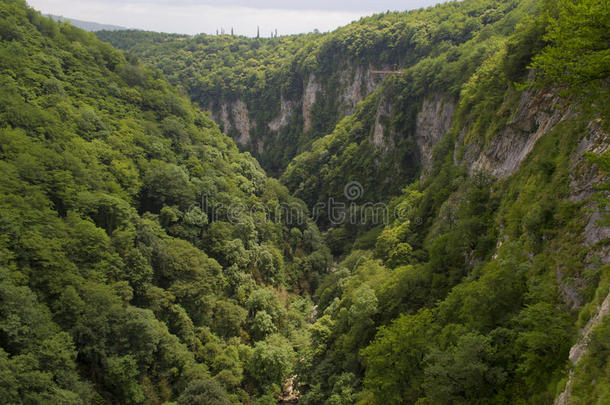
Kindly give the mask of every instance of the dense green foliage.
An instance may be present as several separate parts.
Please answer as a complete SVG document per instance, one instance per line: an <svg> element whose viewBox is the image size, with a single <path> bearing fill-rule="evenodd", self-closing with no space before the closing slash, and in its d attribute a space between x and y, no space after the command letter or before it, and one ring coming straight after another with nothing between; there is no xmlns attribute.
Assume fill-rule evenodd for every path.
<svg viewBox="0 0 610 405"><path fill-rule="evenodd" d="M449 44L446 39L437 43L434 50L417 59L405 69L403 75L386 80L380 90L363 101L354 115L344 118L330 135L314 142L310 151L302 153L293 159L280 179L294 194L312 206L316 203L326 201L331 197L337 200L344 200L343 186L350 181L356 180L364 187L364 195L357 203L386 201L392 196L398 195L402 187L412 182L420 172L420 158L415 138L416 118L424 99L441 94L447 102L461 101L461 105L467 106L471 85L480 73L479 65L484 66L504 51L509 40L507 36L524 15L535 8L530 1L520 3L502 2L494 12L495 18L488 19L490 9L482 9L478 2L466 2L456 11L453 6L438 7L430 10L438 19L434 21L444 27L459 27L464 18L478 22L477 28L462 40ZM390 103L392 112L387 116L381 145L372 143L371 138L378 120L376 114L381 103ZM503 68L512 70L514 76L519 77L524 74L528 60L511 60L500 58ZM491 97L501 101L505 87L490 92L488 86L479 86L486 99ZM476 119L481 120L483 115L490 117L489 108L485 100L476 99L478 109ZM346 246L337 251L348 251L354 238L364 229L344 230L351 235ZM440 193L449 193L450 189L441 189ZM401 182L395 182L396 178L405 179Z"/></svg>
<svg viewBox="0 0 610 405"><path fill-rule="evenodd" d="M605 1L464 0L413 12L378 14L332 32L265 39L226 36L185 36L133 31L103 32L98 36L129 52L124 54L71 25L51 22L17 0L0 4L0 166L0 403L92 403L277 404L283 384L294 375L302 404L551 404L568 382L574 404L606 403L609 397L609 322L596 316L609 291L608 240L593 237L607 235L610 167L607 128L608 7ZM308 131L303 131L302 110L279 134L279 141L251 150L280 180L268 179L255 159L238 148L198 107L219 111L224 103L242 99L249 109L254 142L270 136L266 125L280 112L282 100L299 101L312 74L321 82ZM556 124L545 129L514 172L501 178L468 165L506 133L505 128L530 125L516 120L525 105L535 110L548 95L568 97L546 109L563 114ZM401 67L403 75L389 77L349 114L334 92L348 66ZM424 101L439 97L455 106L451 127L435 144L424 171L415 123ZM329 206L316 206L331 200L351 204L350 213L360 218L368 202L385 203L390 214L383 223L369 217L355 223L333 223ZM582 361L572 367L567 357L582 328L595 321ZM344 187L356 180L364 193L352 200ZM539 130L537 121L517 134L532 137ZM162 75L193 98L188 102ZM384 128L382 139L374 139L380 119ZM577 66L581 54L589 63Z"/></svg>
<svg viewBox="0 0 610 405"><path fill-rule="evenodd" d="M608 29L610 18L610 8L606 0L582 0L575 2L568 0L557 2L558 8L547 7L546 17L548 28L545 38L550 44L538 55L534 58L532 66L539 70L538 86L559 86L564 87L568 95L586 96L585 102L592 104L593 109L607 116L610 114L610 93L608 79L610 72L610 50L608 46L610 42L610 33Z"/></svg>
<svg viewBox="0 0 610 405"><path fill-rule="evenodd" d="M148 70L82 30L44 18L18 0L0 3L0 83L2 98L0 102L0 214L0 357L2 373L0 396L1 403L143 403L158 403L174 399L189 404L201 397L215 404L254 399L265 393L275 393L295 364L295 354L308 339L304 325L311 307L308 300L286 293L286 289L306 295L326 269L329 256L302 202L293 198L276 180L268 179L252 156L239 153L233 142L219 131L218 127L164 81L159 72ZM259 363L283 361L282 369L272 364L262 371ZM291 207L292 218L276 208L283 204ZM237 216L227 208L243 207Z"/></svg>

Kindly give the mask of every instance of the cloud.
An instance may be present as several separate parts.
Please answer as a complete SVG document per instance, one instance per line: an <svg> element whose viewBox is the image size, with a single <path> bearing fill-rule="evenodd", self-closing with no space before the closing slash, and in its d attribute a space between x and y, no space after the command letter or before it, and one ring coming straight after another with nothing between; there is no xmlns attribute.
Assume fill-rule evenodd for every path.
<svg viewBox="0 0 610 405"><path fill-rule="evenodd" d="M304 9L256 8L237 5L242 2L238 0L231 0L227 6L205 4L192 0L186 0L171 2L164 0L131 0L125 1L105 0L28 0L29 5L43 12L83 20L148 30L191 34L204 33L214 34L217 29L224 28L227 32L233 27L237 35L255 36L259 26L262 37L277 29L279 34L287 34L309 32L315 30L328 31L356 20L365 15L372 14L373 10L352 11ZM280 2L274 1L266 1L270 5ZM320 2L312 2L314 6Z"/></svg>

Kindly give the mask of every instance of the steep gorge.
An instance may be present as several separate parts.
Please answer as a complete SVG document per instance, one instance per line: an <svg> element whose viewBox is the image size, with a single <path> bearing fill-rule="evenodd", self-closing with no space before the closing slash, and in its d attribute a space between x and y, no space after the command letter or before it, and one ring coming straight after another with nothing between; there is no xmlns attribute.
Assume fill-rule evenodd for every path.
<svg viewBox="0 0 610 405"><path fill-rule="evenodd" d="M0 73L3 98L0 102L0 302L0 403L274 404L286 398L301 404L550 404L567 399L574 404L604 403L610 396L610 317L605 317L610 283L608 74L609 10L596 0L578 2L521 0L466 0L409 12L381 13L330 32L265 39L200 35L193 37L136 31L100 32L98 37L128 51L125 55L81 30L43 18L20 0L0 3ZM402 74L375 76L371 69L400 69Z"/></svg>
<svg viewBox="0 0 610 405"><path fill-rule="evenodd" d="M494 2L480 9L481 2L462 2L465 19L456 24L460 29L451 31L451 17L429 32L428 42L417 37L422 27L409 18L419 13L379 15L318 38L301 54L285 63L292 79L266 84L280 102L272 114L262 115L258 111L271 105L248 90L235 101L218 105L204 103L229 134L310 207L315 207L318 224L326 230L326 242L334 254L346 259L338 266L341 275L329 274L313 296L323 316L313 327L314 333L326 329L336 337L314 343L317 351L311 366L300 371L304 403L318 403L319 398L358 398L365 403L373 398L391 403L410 402L403 380L381 389L369 375L375 373L376 356L387 356L390 349L377 353L381 341L366 348L364 357L345 353L371 344L372 329L359 331L361 342L346 343L358 337L341 311L353 311L367 288L372 289L370 323L388 328L377 334L379 340L400 326L392 317L431 307L440 314L463 292L501 275L493 266L509 261L515 266L544 268L542 279L525 272L528 293L514 291L513 302L493 316L520 319L531 309L552 305L561 310L546 315L559 321L565 312L573 315L589 302L597 281L607 278L609 228L597 204L599 186L608 182L608 173L587 162L588 153L605 156L610 144L608 132L599 125L604 116L591 115L550 88L518 89L514 82L535 81L535 73L525 67L543 47L541 25L533 23L512 32L520 16L536 9L535 3ZM392 206L409 205L407 217L390 217L381 227L378 222L334 223L329 202L339 201L355 213L366 213L369 205L390 202ZM531 332L500 322L484 327L462 320L469 330L484 334L507 327L522 336L513 343L524 351L541 350L519 344ZM531 382L524 383L516 373L509 378L531 388L530 401L551 403L555 393ZM371 77L372 68L401 67L402 75ZM389 37L362 49L362 36L378 31ZM440 397L428 390L428 400L474 403L472 398ZM359 199L347 198L345 186L354 182L361 186ZM168 71L159 52L147 60ZM539 368L536 372L557 382L557 374ZM375 268L375 258L400 276ZM566 258L544 259L568 254L581 258L579 264ZM377 43L403 44L408 37L408 47L383 47ZM334 363L330 370L315 366L315 361ZM437 18L442 7L425 10ZM487 303L485 313L495 312L495 303ZM425 290L432 299L414 299ZM528 261L514 255L520 251L530 256ZM451 347L459 347L459 339L449 339ZM558 299L549 301L537 288ZM566 355L566 345L553 348ZM451 327L438 319L432 325ZM369 390L356 395L363 383ZM403 290L390 288L392 282L402 286ZM220 99L235 97L221 92ZM430 361L421 366L429 373ZM422 395L422 386L411 388ZM435 308L434 299L445 301ZM392 279L385 284L376 278ZM571 331L564 337L572 341Z"/></svg>
<svg viewBox="0 0 610 405"><path fill-rule="evenodd" d="M545 46L542 21L523 23L523 15L537 13L537 2L488 2L466 1L408 13L389 13L367 18L329 34L266 40L194 37L192 52L207 61L215 57L204 53L214 42L226 43L232 58L249 60L245 45L267 47L282 55L292 41L301 45L275 69L262 66L261 87L203 92L188 77L196 74L162 57L173 53L171 41L146 50L124 46L160 68L177 84L182 84L237 142L310 207L337 262L312 295L319 315L312 327L312 354L297 372L301 403L471 403L514 403L526 398L531 403L552 403L566 382L560 377L570 375L564 398L573 390L572 402L584 401L583 385L592 379L581 365L565 374L570 342L578 340L574 329L594 314L594 302L606 291L609 263L607 210L599 202L608 179L608 167L590 156L607 156L610 143L602 93L594 99L579 99L556 88L516 85L537 80L537 73L525 68ZM331 202L348 209L350 218L363 218L362 222L337 221ZM387 204L390 214L382 224L371 217L370 207ZM106 33L101 37L120 47L130 43L122 34ZM370 76L374 68L401 69L401 75ZM589 357L605 361L606 352L597 345ZM598 104L596 114L582 107L578 102ZM472 368L469 378L446 374L463 372ZM359 185L354 198L345 187ZM235 72L246 72L238 62ZM602 398L602 387L592 395Z"/></svg>

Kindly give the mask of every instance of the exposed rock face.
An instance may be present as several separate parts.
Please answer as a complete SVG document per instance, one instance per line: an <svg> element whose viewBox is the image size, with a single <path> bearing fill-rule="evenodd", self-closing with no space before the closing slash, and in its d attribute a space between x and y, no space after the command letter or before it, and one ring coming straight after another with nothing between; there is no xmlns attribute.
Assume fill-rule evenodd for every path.
<svg viewBox="0 0 610 405"><path fill-rule="evenodd" d="M248 115L248 110L246 105L243 101L239 100L233 103L233 118L235 126L238 131L240 135L235 142L243 146L247 145L250 140L250 123Z"/></svg>
<svg viewBox="0 0 610 405"><path fill-rule="evenodd" d="M422 166L424 169L428 168L431 162L433 148L444 135L451 129L455 107L453 103L445 99L442 94L437 94L424 100L421 106L416 120L415 139L420 153ZM393 111L393 106L383 95L378 106L374 130L371 142L376 146L385 150L389 149L393 146L393 142L387 128Z"/></svg>
<svg viewBox="0 0 610 405"><path fill-rule="evenodd" d="M521 95L514 115L501 132L493 136L488 145L466 145L466 152L464 159L470 172L481 171L486 171L499 178L504 178L515 172L526 157L532 150L537 140L550 131L558 123L571 115L571 110L563 110L557 106L561 101L557 95L550 93L524 91Z"/></svg>
<svg viewBox="0 0 610 405"><path fill-rule="evenodd" d="M248 110L246 105L242 100L238 100L231 103L222 103L220 107L220 114L216 116L212 110L211 118L223 126L222 127L225 133L229 134L234 127L240 135L234 141L238 144L244 146L248 144L250 140L250 132L251 124L248 115Z"/></svg>
<svg viewBox="0 0 610 405"><path fill-rule="evenodd" d="M303 84L303 95L301 100L288 100L282 97L280 104L280 114L270 121L265 123L271 132L276 132L289 124L298 106L302 104L303 124L303 131L311 129L312 108L318 100L318 92L333 91L338 92L338 108L341 115L349 115L354 112L357 104L378 88L383 82L383 77L374 77L368 68L363 66L352 66L348 64L339 72L339 88L326 88L314 73L310 74ZM213 109L211 104L208 108L212 113L212 118L223 125L225 132L229 132L234 127L240 134L236 141L241 144L249 138L249 132L253 125L247 118L248 114L248 108L242 100L229 103L222 103L219 111ZM232 118L234 124L230 123Z"/></svg>
<svg viewBox="0 0 610 405"><path fill-rule="evenodd" d="M345 115L349 115L353 114L358 103L365 98L379 87L384 80L380 77L375 78L370 72L370 69L362 66L358 66L354 68L347 67L341 74L339 79L341 84L341 93L340 98L342 111Z"/></svg>
<svg viewBox="0 0 610 405"><path fill-rule="evenodd" d="M602 320L606 315L610 314L610 294L608 294L602 304L598 309L597 314L588 322L583 331L582 335L582 339L575 345L571 348L569 357L570 361L574 364L578 363L578 362L586 352L586 348L589 341L590 335L593 330Z"/></svg>
<svg viewBox="0 0 610 405"><path fill-rule="evenodd" d="M313 110L316 103L320 101L320 94L336 93L335 101L339 119L354 112L358 103L364 99L379 87L383 82L384 77L371 75L368 66L355 66L346 62L342 67L337 70L336 79L326 82L313 73L303 79L303 91L300 99L291 99L281 96L279 114L269 121L261 122L253 122L250 118L252 112L242 100L224 102L219 105L209 104L208 109L211 113L211 117L221 126L224 132L233 137L236 143L257 156L263 155L267 146L277 141L282 142L278 135L282 129L295 123L295 114L299 114L299 119L302 123L302 131L306 132L312 129ZM266 134L257 133L255 142L252 136L255 128L264 128L269 130Z"/></svg>
<svg viewBox="0 0 610 405"><path fill-rule="evenodd" d="M303 129L306 133L311 127L311 115L312 109L316 101L318 92L322 90L322 87L313 73L311 73L307 82L304 89L303 100Z"/></svg>
<svg viewBox="0 0 610 405"><path fill-rule="evenodd" d="M285 100L282 95L280 103L280 115L278 116L268 123L268 128L274 132L278 132L282 128L288 125L294 113L295 108L297 103L294 101Z"/></svg>
<svg viewBox="0 0 610 405"><path fill-rule="evenodd" d="M392 107L388 100L382 97L379 104L377 112L372 142L375 146L380 147L387 149L388 147L389 140L386 134L386 124L390 118L392 110Z"/></svg>
<svg viewBox="0 0 610 405"><path fill-rule="evenodd" d="M574 202L581 202L589 200L598 190L596 186L608 182L608 176L599 171L595 165L587 164L585 154L591 152L597 154L602 154L610 150L610 134L605 133L597 121L593 121L588 124L588 134L581 141L571 157L571 180L570 184L571 194L570 200ZM610 238L610 227L600 226L599 222L603 215L598 209L597 205L593 200L586 203L583 215L589 218L584 231L585 244L591 247L595 246L598 242ZM595 249L603 264L610 264L610 247L603 245Z"/></svg>
<svg viewBox="0 0 610 405"><path fill-rule="evenodd" d="M295 404L299 401L300 394L298 390L295 385L298 376L296 375L285 379L282 389L282 393L279 398L279 404Z"/></svg>
<svg viewBox="0 0 610 405"><path fill-rule="evenodd" d="M597 154L602 154L610 150L610 135L604 132L597 122L593 121L588 124L588 134L580 142L577 149L571 158L571 181L570 186L572 195L571 200L575 202L581 202L589 198L596 190L596 185L601 184L605 180L603 174L600 173L595 166L585 164L585 154L589 152Z"/></svg>
<svg viewBox="0 0 610 405"><path fill-rule="evenodd" d="M422 168L429 167L432 156L432 149L437 143L451 128L453 120L453 115L455 107L453 103L445 100L442 95L438 94L431 98L425 99L422 104L421 109L417 116L415 137L420 152Z"/></svg>
<svg viewBox="0 0 610 405"><path fill-rule="evenodd" d="M218 118L213 116L211 117L217 121L220 121L224 130L225 134L229 132L231 128L231 123L229 113L229 105L226 103L222 103L221 108L220 117Z"/></svg>
<svg viewBox="0 0 610 405"><path fill-rule="evenodd" d="M589 342L591 333L597 325L599 325L604 317L610 314L610 294L608 294L599 308L595 316L591 318L585 327L583 328L581 338L570 350L569 358L572 364L576 365L587 351L587 347ZM570 405L570 391L573 378L573 371L570 371L568 381L564 390L557 398L554 405Z"/></svg>

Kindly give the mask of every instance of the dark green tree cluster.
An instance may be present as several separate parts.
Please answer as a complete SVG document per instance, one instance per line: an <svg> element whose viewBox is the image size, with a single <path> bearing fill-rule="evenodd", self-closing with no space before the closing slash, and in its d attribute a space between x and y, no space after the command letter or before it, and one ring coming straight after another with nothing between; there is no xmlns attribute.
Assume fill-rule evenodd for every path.
<svg viewBox="0 0 610 405"><path fill-rule="evenodd" d="M606 0L586 0L574 1L566 0L546 4L544 20L548 28L544 38L548 45L533 60L532 67L538 70L537 87L561 86L565 91L566 96L584 97L584 104L593 104L588 107L605 116L610 115L610 100L608 77L610 73L610 50L608 46L610 39L610 8Z"/></svg>

